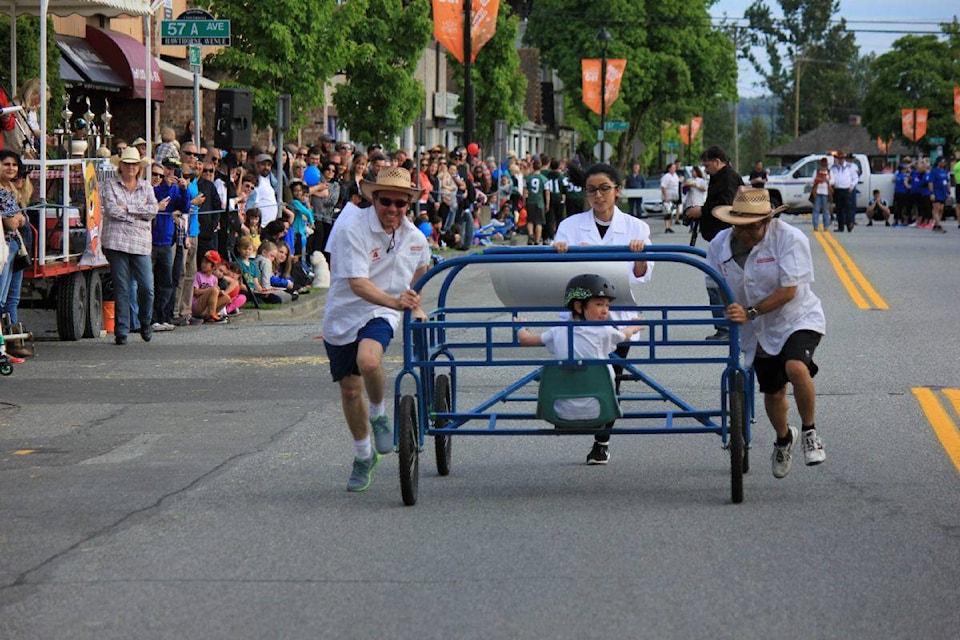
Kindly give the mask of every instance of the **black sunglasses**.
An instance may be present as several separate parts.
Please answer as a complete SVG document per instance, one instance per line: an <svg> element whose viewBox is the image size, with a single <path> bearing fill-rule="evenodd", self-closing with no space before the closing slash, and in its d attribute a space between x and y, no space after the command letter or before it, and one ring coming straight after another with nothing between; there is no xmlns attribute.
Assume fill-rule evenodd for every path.
<svg viewBox="0 0 960 640"><path fill-rule="evenodd" d="M181 151L181 154L184 155L190 156L194 156L198 155L194 152L188 151Z"/></svg>
<svg viewBox="0 0 960 640"><path fill-rule="evenodd" d="M380 204L384 207L388 208L392 205L396 205L396 208L401 209L406 207L410 204L407 200L397 199L392 199L381 197L376 198Z"/></svg>
<svg viewBox="0 0 960 640"><path fill-rule="evenodd" d="M152 175L152 177L157 178L162 178L166 175L163 173L157 172L153 172Z"/></svg>

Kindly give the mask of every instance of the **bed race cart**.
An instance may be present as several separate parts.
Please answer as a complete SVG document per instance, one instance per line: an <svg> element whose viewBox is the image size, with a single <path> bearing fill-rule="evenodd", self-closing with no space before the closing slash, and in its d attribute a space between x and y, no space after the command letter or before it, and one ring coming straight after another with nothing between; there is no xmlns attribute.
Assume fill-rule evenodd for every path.
<svg viewBox="0 0 960 640"><path fill-rule="evenodd" d="M410 506L418 501L420 461L427 439L433 437L438 475L445 476L452 472L454 440L462 436L618 435L635 434L716 434L729 455L732 503L743 501L743 475L749 468L750 427L753 417L753 376L741 363L738 325L712 316L710 305L639 305L622 292L629 284L619 285L611 310L635 312L639 319L628 323L644 327L632 340L626 357L598 360L552 356L542 348L520 347L516 333L522 326L538 334L550 327L567 327L571 344L574 325L623 325L623 321L584 322L560 319L564 287L571 274L603 272L620 274L625 282L628 262L640 260L687 265L717 283L726 301L733 297L723 278L705 262L705 251L687 246L649 246L641 253L630 253L627 247L572 247L563 255L550 248L496 246L468 255L447 259L433 266L414 287L425 300L435 295L437 305L420 320L406 310L402 323L403 365L395 380L394 438L399 457L399 475L403 504ZM500 304L491 306L456 306L451 303L458 278L473 269L488 270ZM589 419L565 420L555 410L557 399L595 397L597 410ZM668 380L692 368L708 378L710 388L693 393L670 391ZM729 340L717 342L694 337L717 325L729 327ZM610 373L610 363L622 366L619 394ZM480 390L497 380L492 395Z"/></svg>

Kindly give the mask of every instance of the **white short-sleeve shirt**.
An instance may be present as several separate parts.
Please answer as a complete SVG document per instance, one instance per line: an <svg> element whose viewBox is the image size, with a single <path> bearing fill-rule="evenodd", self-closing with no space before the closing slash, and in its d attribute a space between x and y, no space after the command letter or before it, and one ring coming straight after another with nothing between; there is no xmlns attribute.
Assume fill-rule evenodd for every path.
<svg viewBox="0 0 960 640"><path fill-rule="evenodd" d="M396 332L401 316L400 311L368 302L352 292L348 281L353 278L366 278L391 296L398 296L410 288L413 275L421 267L428 266L430 259L430 251L425 236L406 218L392 236L384 231L373 206L363 209L357 209L348 216L338 218L336 241L329 246L331 257L331 284L328 292L322 326L324 341L340 346L355 342L359 330L374 318L384 318Z"/></svg>
<svg viewBox="0 0 960 640"><path fill-rule="evenodd" d="M766 353L773 355L779 354L790 335L801 330L811 330L825 335L825 318L820 299L813 293L810 286L814 279L813 263L808 239L802 232L779 219L772 219L762 241L751 250L742 269L733 258L731 250L732 228L723 230L712 240L708 248L707 262L722 275L731 289L736 302L747 308L757 305L780 287L797 286L797 294L793 299L775 311L763 314L741 325L741 345L747 366L752 365L758 341Z"/></svg>

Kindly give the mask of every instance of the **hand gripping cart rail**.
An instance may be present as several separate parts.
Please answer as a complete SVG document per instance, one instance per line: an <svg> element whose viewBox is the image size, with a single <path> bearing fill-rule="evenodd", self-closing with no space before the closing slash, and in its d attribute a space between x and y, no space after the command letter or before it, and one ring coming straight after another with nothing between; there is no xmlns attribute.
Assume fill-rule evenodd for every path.
<svg viewBox="0 0 960 640"><path fill-rule="evenodd" d="M733 297L724 279L704 261L705 252L692 246L650 246L641 253L630 253L627 247L572 247L564 255L545 247L513 247L497 246L478 253L447 259L432 267L416 285L417 292L438 285L437 307L418 320L407 310L403 319L403 366L395 380L395 445L398 451L401 492L404 505L414 505L418 500L420 456L427 438L433 436L438 474L445 477L451 472L453 439L461 436L599 434L718 434L730 458L732 502L743 501L743 475L749 468L748 452L753 411L753 376L741 364L738 325L712 315L713 307L681 305L635 306L627 295L623 306L619 297L610 309L633 311L643 318L629 323L646 328L635 336L626 357L597 360L552 357L541 348L520 348L515 334L521 324L539 332L549 327L566 326L572 334L574 322L558 320L562 304L459 307L447 305L457 279L470 268L508 268L512 277L523 278L527 263L547 263L550 270L560 271L563 262L567 268L589 273L598 266L616 270L622 265L600 264L645 260L678 263L696 268L719 285L724 301ZM653 375L671 367L676 368L711 367L717 370L716 388L703 390L695 400L672 392ZM553 409L555 400L571 395L596 397L598 412L592 420L562 420ZM476 388L458 390L458 381L475 379L487 369L485 381L508 379L506 386L485 398ZM716 325L729 327L729 339L723 343L693 337ZM618 394L606 365L615 363L623 367ZM714 393L720 397L708 406L701 406L705 395ZM623 320L586 323L600 325L623 324ZM565 277L557 294L549 299L561 300ZM538 321L518 320L535 315L546 318ZM604 426L616 419L612 429ZM519 372L512 382L510 372Z"/></svg>

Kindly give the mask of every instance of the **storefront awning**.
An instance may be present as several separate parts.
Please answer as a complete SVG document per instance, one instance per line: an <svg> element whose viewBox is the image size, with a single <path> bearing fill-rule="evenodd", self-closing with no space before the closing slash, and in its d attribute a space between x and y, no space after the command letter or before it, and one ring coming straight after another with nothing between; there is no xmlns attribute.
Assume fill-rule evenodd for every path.
<svg viewBox="0 0 960 640"><path fill-rule="evenodd" d="M47 10L48 14L62 16L79 15L83 16L102 15L110 17L121 15L140 16L149 15L150 0L49 0ZM39 15L41 7L39 0L4 0L0 6L14 9L16 15Z"/></svg>
<svg viewBox="0 0 960 640"><path fill-rule="evenodd" d="M61 52L63 59L79 73L82 82L88 83L95 88L113 91L117 91L130 87L85 39L70 36L56 35L56 43Z"/></svg>
<svg viewBox="0 0 960 640"><path fill-rule="evenodd" d="M61 55L58 62L59 66L59 74L62 81L68 85L77 85L84 84L85 80L78 70L71 64L67 60L65 56Z"/></svg>
<svg viewBox="0 0 960 640"><path fill-rule="evenodd" d="M127 35L114 31L86 25L86 38L90 43L125 81L129 90L121 93L126 97L137 99L146 99L146 49L143 43ZM159 61L155 56L152 61L152 100L160 102L164 101L164 83Z"/></svg>
<svg viewBox="0 0 960 640"><path fill-rule="evenodd" d="M193 73L177 66L160 58L159 65L163 72L164 81L167 89L193 89ZM219 83L201 76L199 81L201 89L208 90L215 90L219 88Z"/></svg>

